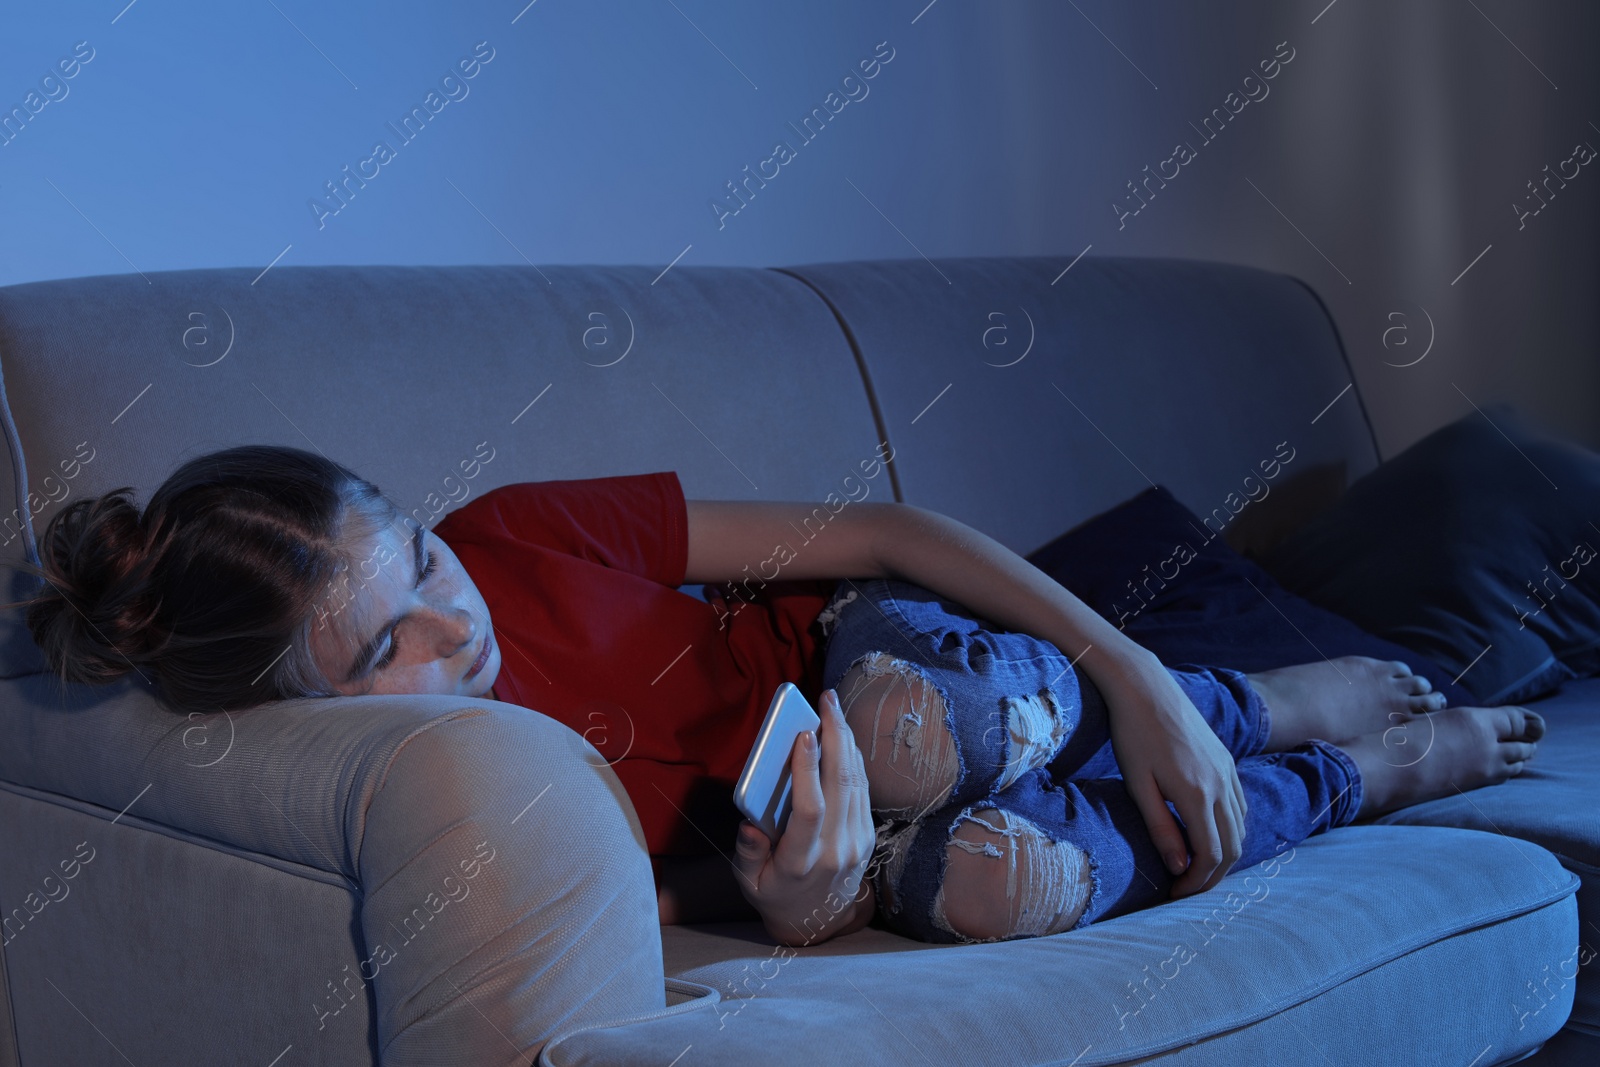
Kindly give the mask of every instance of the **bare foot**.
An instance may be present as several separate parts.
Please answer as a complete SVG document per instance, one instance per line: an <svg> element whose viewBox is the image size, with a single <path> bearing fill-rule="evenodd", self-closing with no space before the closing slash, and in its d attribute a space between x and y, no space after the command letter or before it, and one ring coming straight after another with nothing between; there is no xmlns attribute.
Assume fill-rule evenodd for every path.
<svg viewBox="0 0 1600 1067"><path fill-rule="evenodd" d="M1402 661L1385 661L1363 656L1348 656L1249 674L1245 677L1266 703L1270 718L1270 733L1264 752L1284 751L1314 737L1335 742L1404 724L1420 714L1444 708L1444 695L1432 691L1431 683Z"/></svg>
<svg viewBox="0 0 1600 1067"><path fill-rule="evenodd" d="M1455 707L1414 717L1404 725L1368 733L1338 744L1361 769L1364 797L1357 818L1367 818L1423 801L1501 782L1520 774L1544 734L1546 724L1540 715L1521 706Z"/></svg>

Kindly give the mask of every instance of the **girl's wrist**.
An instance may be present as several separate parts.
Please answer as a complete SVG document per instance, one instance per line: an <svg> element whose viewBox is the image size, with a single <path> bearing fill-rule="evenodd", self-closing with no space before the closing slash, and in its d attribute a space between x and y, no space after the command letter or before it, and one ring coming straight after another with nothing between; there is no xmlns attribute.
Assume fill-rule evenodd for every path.
<svg viewBox="0 0 1600 1067"><path fill-rule="evenodd" d="M1114 692L1128 688L1146 686L1153 672L1164 672L1164 668L1158 657L1152 652L1118 632L1115 640L1089 648L1079 657L1078 664L1102 692Z"/></svg>

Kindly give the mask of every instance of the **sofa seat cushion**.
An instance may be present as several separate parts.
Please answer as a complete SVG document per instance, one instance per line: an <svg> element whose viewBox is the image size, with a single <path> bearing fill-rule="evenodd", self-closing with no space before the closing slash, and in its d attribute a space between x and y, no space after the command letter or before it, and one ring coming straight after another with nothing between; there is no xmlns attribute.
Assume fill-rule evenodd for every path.
<svg viewBox="0 0 1600 1067"><path fill-rule="evenodd" d="M1515 843L1532 842L1522 846L1532 856L1547 850L1582 881L1577 897L1583 935L1551 969L1551 984L1576 981L1578 989L1571 1019L1575 1025L1600 1035L1600 981L1589 964L1600 950L1600 772L1600 678L1569 682L1557 694L1527 705L1537 710L1546 720L1548 732L1521 776L1500 785L1455 795L1390 813L1379 821L1393 825L1466 827L1505 835Z"/></svg>
<svg viewBox="0 0 1600 1067"><path fill-rule="evenodd" d="M1352 1034L1350 1042L1325 1051L1340 1065L1387 1062L1501 1063L1532 1050L1566 1020L1572 990L1512 1013L1504 1000L1569 953L1576 939L1575 878L1544 850L1499 835L1444 828L1361 826L1334 830L1225 880L1212 891L1060 935L992 944L927 947L870 929L809 950L775 947L749 925L665 930L666 970L700 997L624 1024L574 1030L551 1039L541 1063L662 1065L690 1048L697 1064L814 1064L824 1049L826 1062L919 1065L963 1061L1092 1066L1141 1060L1195 1064L1323 1062L1309 1035Z"/></svg>

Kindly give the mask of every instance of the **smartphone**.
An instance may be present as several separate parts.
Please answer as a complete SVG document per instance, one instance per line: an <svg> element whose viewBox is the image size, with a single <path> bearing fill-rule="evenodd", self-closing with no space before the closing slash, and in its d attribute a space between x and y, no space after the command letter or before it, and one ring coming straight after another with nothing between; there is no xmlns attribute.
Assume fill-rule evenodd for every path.
<svg viewBox="0 0 1600 1067"><path fill-rule="evenodd" d="M756 740L736 785L734 799L736 807L775 843L781 836L791 811L791 775L790 758L796 739L804 732L818 730L820 718L794 683L784 682L776 690Z"/></svg>

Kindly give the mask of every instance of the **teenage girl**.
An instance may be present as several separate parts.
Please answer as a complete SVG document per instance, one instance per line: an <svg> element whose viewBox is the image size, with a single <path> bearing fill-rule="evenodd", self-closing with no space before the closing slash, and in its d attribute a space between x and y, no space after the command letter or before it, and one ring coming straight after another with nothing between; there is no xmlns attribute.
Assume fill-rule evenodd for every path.
<svg viewBox="0 0 1600 1067"><path fill-rule="evenodd" d="M1541 717L1521 707L1451 708L1403 663L1351 657L1250 674L1202 665L1166 666L1036 568L981 532L922 507L862 501L840 504L685 500L675 472L511 484L479 496L427 529L354 472L317 454L286 447L248 446L207 454L179 466L140 512L127 488L70 504L51 519L40 544L40 591L27 608L30 630L63 680L104 684L138 668L175 712L241 710L273 699L360 694L444 694L509 701L558 719L594 742L629 792L652 856L663 923L759 916L775 940L804 945L849 932L880 916L887 927L926 941L974 941L1049 934L1213 887L1229 871L1260 862L1315 833L1418 801L1501 781L1520 773L1545 729ZM775 687L785 680L799 685L823 721L793 749L793 815L775 843L734 812L730 793ZM677 587L726 582L702 600Z"/></svg>

